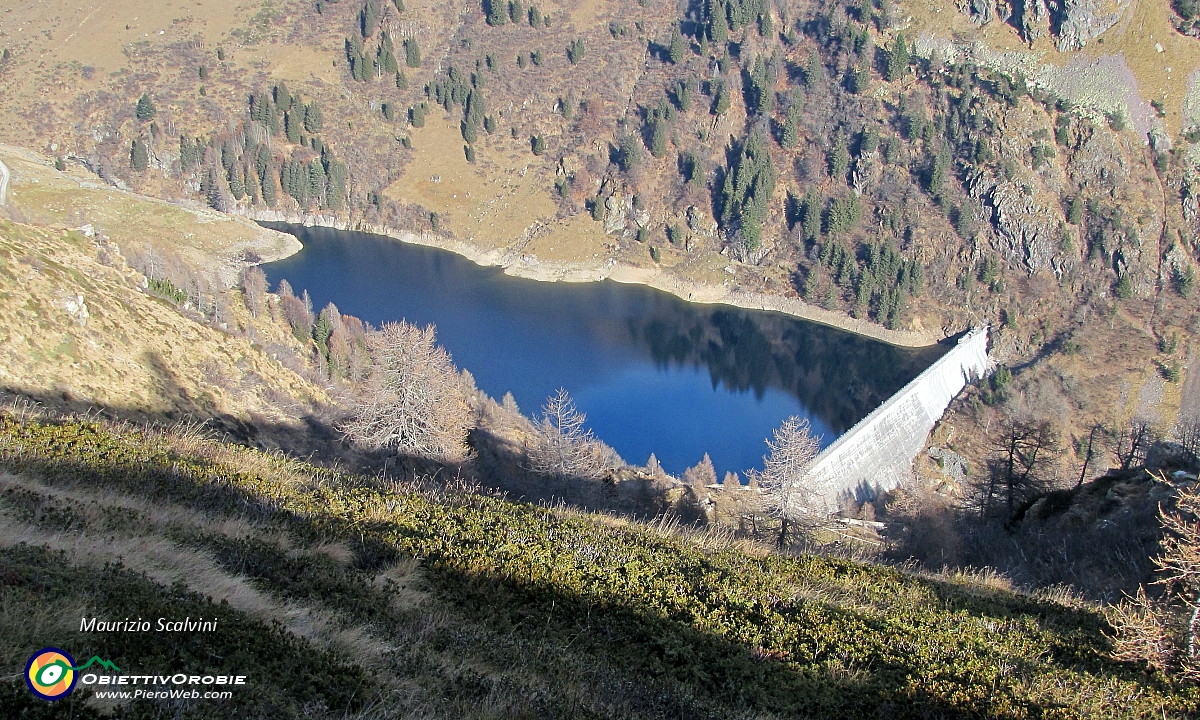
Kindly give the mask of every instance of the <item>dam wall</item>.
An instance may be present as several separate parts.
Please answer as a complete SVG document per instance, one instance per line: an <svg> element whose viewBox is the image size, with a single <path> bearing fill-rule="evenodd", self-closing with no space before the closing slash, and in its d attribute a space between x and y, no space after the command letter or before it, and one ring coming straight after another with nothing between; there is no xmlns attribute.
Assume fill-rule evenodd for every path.
<svg viewBox="0 0 1200 720"><path fill-rule="evenodd" d="M988 366L987 346L988 334L986 326L974 328L960 339L956 346L887 400L818 455L809 466L804 480L806 503L812 510L834 512L847 500L863 501L896 487L910 478L913 460L923 449L928 435L951 401L972 379L983 376Z"/></svg>

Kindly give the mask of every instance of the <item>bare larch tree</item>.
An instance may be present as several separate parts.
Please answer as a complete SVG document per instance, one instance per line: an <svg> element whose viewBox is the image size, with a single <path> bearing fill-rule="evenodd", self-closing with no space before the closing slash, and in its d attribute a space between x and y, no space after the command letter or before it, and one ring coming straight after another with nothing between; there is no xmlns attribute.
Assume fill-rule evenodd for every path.
<svg viewBox="0 0 1200 720"><path fill-rule="evenodd" d="M528 449L529 468L536 473L557 477L571 477L593 480L603 479L608 469L605 448L584 425L586 414L579 411L565 389L560 388L555 395L548 398L537 424L538 436Z"/></svg>
<svg viewBox="0 0 1200 720"><path fill-rule="evenodd" d="M803 532L811 531L821 521L825 509L818 506L813 490L807 481L807 469L820 450L820 438L812 434L809 419L790 416L773 432L773 439L766 441L769 451L764 458L764 470L752 472L752 477L764 491L766 510L780 519L778 543L781 548L787 544L789 532L798 527Z"/></svg>
<svg viewBox="0 0 1200 720"><path fill-rule="evenodd" d="M1011 519L1019 506L1037 493L1048 488L1046 474L1057 447L1055 430L1048 421L1008 417L990 440L992 446L991 457L988 461L988 473L976 489L981 517L996 514L1002 509L998 501L1002 499L1004 519Z"/></svg>
<svg viewBox="0 0 1200 720"><path fill-rule="evenodd" d="M1113 651L1117 659L1129 661L1145 661L1153 667L1188 682L1200 682L1200 493L1194 487L1179 491L1173 508L1160 508L1160 518L1164 532L1160 555L1154 559L1160 578L1155 582L1165 587L1161 598L1150 599L1142 586L1134 597L1112 609L1110 618L1114 628Z"/></svg>
<svg viewBox="0 0 1200 720"><path fill-rule="evenodd" d="M420 327L402 322L386 324L369 338L373 369L351 420L344 426L344 432L352 441L373 449L388 449L400 454L450 462L462 460L467 454L466 438L475 420L462 379L447 352L435 343L436 335L433 326Z"/></svg>

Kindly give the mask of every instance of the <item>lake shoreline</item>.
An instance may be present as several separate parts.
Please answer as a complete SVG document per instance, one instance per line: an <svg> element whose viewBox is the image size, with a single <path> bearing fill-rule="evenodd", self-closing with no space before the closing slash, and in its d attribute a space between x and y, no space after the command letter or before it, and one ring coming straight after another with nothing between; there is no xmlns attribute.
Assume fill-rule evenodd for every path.
<svg viewBox="0 0 1200 720"><path fill-rule="evenodd" d="M454 238L400 231L390 227L363 222L350 223L339 217L328 215L303 215L273 211L254 211L237 213L261 223L277 223L373 234L401 242L449 251L483 267L499 267L506 275L543 282L581 283L608 280L626 284L644 285L675 296L687 302L699 304L722 304L743 309L775 312L816 323L899 347L920 348L933 346L944 339L934 334L892 330L809 304L799 299L761 293L741 291L735 287L719 286L687 280L667 268L647 268L619 263L613 260L593 265L540 260L534 256L517 254L507 249L486 249ZM284 259L300 249L296 246L293 251L284 256L271 257L271 261Z"/></svg>

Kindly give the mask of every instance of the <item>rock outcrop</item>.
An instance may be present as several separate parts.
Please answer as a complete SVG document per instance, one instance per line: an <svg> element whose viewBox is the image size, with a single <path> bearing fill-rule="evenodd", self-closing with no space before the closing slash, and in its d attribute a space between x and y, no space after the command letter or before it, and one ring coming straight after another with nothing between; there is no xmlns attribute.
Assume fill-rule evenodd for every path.
<svg viewBox="0 0 1200 720"><path fill-rule="evenodd" d="M1031 273L1050 269L1058 242L1058 221L1055 215L1037 202L1028 186L1007 180L1001 180L983 197L994 211L993 223L998 232L999 250L1008 262L1024 267Z"/></svg>
<svg viewBox="0 0 1200 720"><path fill-rule="evenodd" d="M1032 43L1050 32L1050 13L1046 0L1026 0L1020 8L1020 23L1022 35L1026 42Z"/></svg>
<svg viewBox="0 0 1200 720"><path fill-rule="evenodd" d="M1057 48L1063 52L1079 50L1116 24L1132 5L1131 0L959 0L958 8L974 23L981 26L996 20L1009 23L1020 32L1023 39L1030 43L1049 34L1055 38Z"/></svg>
<svg viewBox="0 0 1200 720"><path fill-rule="evenodd" d="M997 13L996 0L961 0L958 4L960 11L968 15L973 23L981 26L987 24L997 17Z"/></svg>
<svg viewBox="0 0 1200 720"><path fill-rule="evenodd" d="M1072 51L1082 49L1088 42L1097 37L1115 25L1131 5L1130 0L1057 0L1057 46L1060 51Z"/></svg>

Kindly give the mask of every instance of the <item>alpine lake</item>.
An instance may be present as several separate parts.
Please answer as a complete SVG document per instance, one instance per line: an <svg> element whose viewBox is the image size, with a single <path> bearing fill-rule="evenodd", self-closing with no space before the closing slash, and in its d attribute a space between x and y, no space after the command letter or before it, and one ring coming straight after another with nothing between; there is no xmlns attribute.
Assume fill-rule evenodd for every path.
<svg viewBox="0 0 1200 720"><path fill-rule="evenodd" d="M719 476L761 467L767 439L788 415L806 416L826 446L943 354L947 347L903 348L783 314L712 304L693 304L651 287L613 282L553 283L510 277L497 267L482 267L454 253L364 233L263 222L266 227L294 234L305 246L296 255L262 266L273 288L285 278L298 294L307 289L316 311L328 303L375 326L394 321L436 325L438 339L459 367L471 371L479 388L498 400L510 391L524 414L536 417L547 398L564 387L587 417L586 426L631 464L644 464L652 452L667 472L678 475L709 453Z"/></svg>

